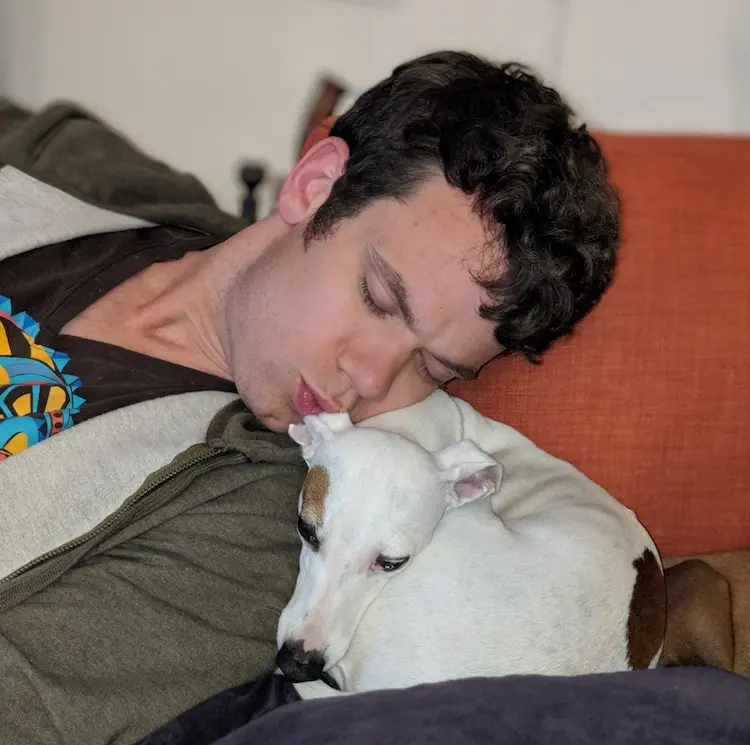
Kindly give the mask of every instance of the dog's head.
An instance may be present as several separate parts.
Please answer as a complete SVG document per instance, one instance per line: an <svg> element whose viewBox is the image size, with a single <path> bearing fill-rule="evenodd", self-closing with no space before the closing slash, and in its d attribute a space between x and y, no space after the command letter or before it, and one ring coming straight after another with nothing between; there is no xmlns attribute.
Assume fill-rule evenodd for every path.
<svg viewBox="0 0 750 745"><path fill-rule="evenodd" d="M317 678L345 655L364 611L394 574L408 569L409 562L428 544L445 511L497 491L503 470L498 462L467 439L433 454L401 435L373 428L354 427L346 414L320 414L290 428L290 436L300 445L309 470L299 498L298 529L303 543L300 556L300 569L295 592L280 617L277 664L287 676L298 682Z"/></svg>

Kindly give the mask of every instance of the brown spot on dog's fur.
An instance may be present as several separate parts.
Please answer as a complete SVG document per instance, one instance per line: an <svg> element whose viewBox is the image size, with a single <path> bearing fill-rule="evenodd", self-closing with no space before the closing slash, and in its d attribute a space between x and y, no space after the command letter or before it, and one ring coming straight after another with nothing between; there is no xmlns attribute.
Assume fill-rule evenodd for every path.
<svg viewBox="0 0 750 745"><path fill-rule="evenodd" d="M316 465L309 469L302 488L302 504L301 515L306 523L315 526L322 524L326 497L330 487L330 477L324 466Z"/></svg>
<svg viewBox="0 0 750 745"><path fill-rule="evenodd" d="M647 668L657 654L665 636L666 618L666 592L663 572L655 555L649 549L645 549L642 555L632 563L637 573L630 604L628 624L628 662L632 669Z"/></svg>

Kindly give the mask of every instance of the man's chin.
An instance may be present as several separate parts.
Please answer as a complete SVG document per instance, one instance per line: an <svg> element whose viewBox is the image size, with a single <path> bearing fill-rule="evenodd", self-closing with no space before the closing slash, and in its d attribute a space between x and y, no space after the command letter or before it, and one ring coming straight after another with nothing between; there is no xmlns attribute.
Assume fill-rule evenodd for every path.
<svg viewBox="0 0 750 745"><path fill-rule="evenodd" d="M247 408L264 427L269 430L276 433L287 433L290 424L301 422L301 417L294 412L287 411L282 414L263 411L257 411L247 397L242 396L242 400Z"/></svg>
<svg viewBox="0 0 750 745"><path fill-rule="evenodd" d="M299 423L302 421L293 421L290 419L281 419L273 415L256 415L256 418L269 430L276 433L287 434L290 424Z"/></svg>

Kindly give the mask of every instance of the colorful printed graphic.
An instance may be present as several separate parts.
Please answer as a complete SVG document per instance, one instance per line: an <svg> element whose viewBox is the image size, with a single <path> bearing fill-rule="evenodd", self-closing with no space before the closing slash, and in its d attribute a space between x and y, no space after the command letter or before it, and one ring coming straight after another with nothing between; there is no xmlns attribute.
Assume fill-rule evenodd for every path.
<svg viewBox="0 0 750 745"><path fill-rule="evenodd" d="M66 355L35 343L40 325L24 312L13 314L10 300L0 294L0 461L25 449L57 433L73 424L73 417L86 401L75 393L81 386L81 381L75 376L62 373L70 358Z"/></svg>

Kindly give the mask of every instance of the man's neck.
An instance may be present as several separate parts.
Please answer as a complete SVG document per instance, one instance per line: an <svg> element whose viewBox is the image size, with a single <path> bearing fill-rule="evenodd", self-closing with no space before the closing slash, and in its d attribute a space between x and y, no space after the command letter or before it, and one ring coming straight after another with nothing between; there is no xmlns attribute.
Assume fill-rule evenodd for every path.
<svg viewBox="0 0 750 745"><path fill-rule="evenodd" d="M276 229L264 221L250 227L213 248L189 253L177 260L153 264L114 288L70 321L61 329L61 333L104 342L230 380L231 376L223 344L225 290L235 272L245 269L271 242Z"/></svg>

